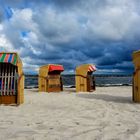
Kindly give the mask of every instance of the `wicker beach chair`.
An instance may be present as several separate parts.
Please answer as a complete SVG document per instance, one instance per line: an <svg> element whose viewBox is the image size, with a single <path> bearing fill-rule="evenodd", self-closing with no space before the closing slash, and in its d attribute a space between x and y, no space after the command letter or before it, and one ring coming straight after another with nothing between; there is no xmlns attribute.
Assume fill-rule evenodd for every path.
<svg viewBox="0 0 140 140"><path fill-rule="evenodd" d="M50 64L48 65L47 65L40 67L39 72L39 78L38 83L39 81L39 91L50 92L58 92L63 90L62 78L61 77L61 72L65 70L64 69L62 65Z"/></svg>
<svg viewBox="0 0 140 140"><path fill-rule="evenodd" d="M17 53L1 52L0 53L0 104L20 104L24 102L24 77L22 68L22 64L21 60L18 55Z"/></svg>
<svg viewBox="0 0 140 140"><path fill-rule="evenodd" d="M87 92L94 91L95 89L95 80L93 75L92 77L92 73L97 70L96 69L95 65L89 64L83 64L85 65L81 65L76 68L76 74L75 78L76 82L76 92Z"/></svg>

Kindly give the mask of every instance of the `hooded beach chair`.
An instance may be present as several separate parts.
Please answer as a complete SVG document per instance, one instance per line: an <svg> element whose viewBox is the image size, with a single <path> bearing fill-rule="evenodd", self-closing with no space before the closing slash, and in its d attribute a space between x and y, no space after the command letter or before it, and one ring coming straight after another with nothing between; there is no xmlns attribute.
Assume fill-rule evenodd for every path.
<svg viewBox="0 0 140 140"><path fill-rule="evenodd" d="M48 65L47 65L40 67L39 72L39 91L50 92L58 92L63 90L63 86L62 82L61 73L62 71L63 73L64 69L62 65L50 64Z"/></svg>
<svg viewBox="0 0 140 140"><path fill-rule="evenodd" d="M94 76L92 76L92 73L97 70L96 69L95 65L89 64L85 64L78 66L76 69L76 74L75 78L76 82L76 92L87 92L94 91L95 89L95 83Z"/></svg>
<svg viewBox="0 0 140 140"><path fill-rule="evenodd" d="M22 63L17 53L1 52L0 53L0 104L19 104L23 103L24 99L24 77L22 67Z"/></svg>
<svg viewBox="0 0 140 140"><path fill-rule="evenodd" d="M140 102L140 51L137 51L133 53L133 62L135 66L135 71L133 75L133 94L132 92L133 96L132 94L132 100L135 102Z"/></svg>

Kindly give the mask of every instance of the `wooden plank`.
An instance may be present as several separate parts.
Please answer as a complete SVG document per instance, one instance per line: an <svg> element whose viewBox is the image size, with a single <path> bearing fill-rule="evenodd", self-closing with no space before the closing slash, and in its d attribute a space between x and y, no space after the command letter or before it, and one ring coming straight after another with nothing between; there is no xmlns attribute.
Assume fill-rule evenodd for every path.
<svg viewBox="0 0 140 140"><path fill-rule="evenodd" d="M16 67L14 67L14 95L16 95Z"/></svg>
<svg viewBox="0 0 140 140"><path fill-rule="evenodd" d="M4 72L4 94L3 94L5 97L6 93L6 65L4 63L4 70L3 68Z"/></svg>
<svg viewBox="0 0 140 140"><path fill-rule="evenodd" d="M0 96L0 104L8 104L6 105L11 104L15 104L16 102L16 96Z"/></svg>
<svg viewBox="0 0 140 140"><path fill-rule="evenodd" d="M8 76L7 89L8 95L10 95L9 85L10 83L10 64L8 67Z"/></svg>
<svg viewBox="0 0 140 140"><path fill-rule="evenodd" d="M134 91L135 89L134 96L134 101L138 102L137 101L138 89L138 72L136 72L135 76L135 80Z"/></svg>
<svg viewBox="0 0 140 140"><path fill-rule="evenodd" d="M48 92L56 92L61 91L61 86L60 79L60 75L49 75L48 78Z"/></svg>
<svg viewBox="0 0 140 140"><path fill-rule="evenodd" d="M5 95L8 95L7 88L7 82L8 78L7 80L8 76L8 64L5 64L6 69L5 70Z"/></svg>
<svg viewBox="0 0 140 140"><path fill-rule="evenodd" d="M9 94L8 86L8 82L9 70L9 64L7 64L7 73L6 86L6 90L8 96Z"/></svg>
<svg viewBox="0 0 140 140"><path fill-rule="evenodd" d="M14 68L13 70L13 65L11 65L11 86L10 84L11 95L13 95L13 91L12 87L13 83L13 72Z"/></svg>
<svg viewBox="0 0 140 140"><path fill-rule="evenodd" d="M77 84L76 82L77 86L76 89L77 87L77 92L81 91L80 90L80 76L77 76Z"/></svg>
<svg viewBox="0 0 140 140"><path fill-rule="evenodd" d="M88 74L87 77L87 90L89 93L92 89L92 84L91 75Z"/></svg>
<svg viewBox="0 0 140 140"><path fill-rule="evenodd" d="M83 85L84 83L83 90L85 92L87 92L87 87L86 84L87 86L86 80L87 82L87 79L82 77Z"/></svg>
<svg viewBox="0 0 140 140"><path fill-rule="evenodd" d="M0 64L0 78L1 82L0 80L1 84L0 82L1 85L0 86L0 96L2 96L2 64Z"/></svg>
<svg viewBox="0 0 140 140"><path fill-rule="evenodd" d="M15 95L15 67L13 67L13 84L12 82L13 88L12 86L13 90L12 88L13 92L13 95Z"/></svg>
<svg viewBox="0 0 140 140"><path fill-rule="evenodd" d="M12 69L12 65L10 65L10 66L9 70L10 68L9 75L10 75L9 78L9 95L13 94L12 93L11 88L11 81L12 75L11 77Z"/></svg>
<svg viewBox="0 0 140 140"><path fill-rule="evenodd" d="M137 76L137 86L138 84L137 93L137 97L136 101L139 102L140 102L140 87L139 89L140 81L140 77L139 79L140 75L140 70L136 73L138 73Z"/></svg>
<svg viewBox="0 0 140 140"><path fill-rule="evenodd" d="M91 89L96 90L96 86L95 77L93 75L92 80L93 84L93 88Z"/></svg>
<svg viewBox="0 0 140 140"><path fill-rule="evenodd" d="M3 89L4 77L3 79L4 75L4 69L3 71L4 67L3 62L2 64L2 96L3 94Z"/></svg>
<svg viewBox="0 0 140 140"><path fill-rule="evenodd" d="M12 88L13 92L13 95L15 95L15 67L13 67L13 84L12 82L13 88L12 86L13 90Z"/></svg>
<svg viewBox="0 0 140 140"><path fill-rule="evenodd" d="M5 72L4 77L4 95L7 95L7 85L8 83L7 82L8 78L7 80L8 76L8 64L5 63L4 66L4 74Z"/></svg>

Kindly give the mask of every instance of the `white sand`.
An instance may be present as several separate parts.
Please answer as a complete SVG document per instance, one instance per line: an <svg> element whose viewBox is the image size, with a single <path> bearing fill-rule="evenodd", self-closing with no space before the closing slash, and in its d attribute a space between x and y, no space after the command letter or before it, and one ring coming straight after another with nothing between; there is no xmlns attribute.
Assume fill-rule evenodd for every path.
<svg viewBox="0 0 140 140"><path fill-rule="evenodd" d="M68 88L65 92L57 93L38 93L37 89L25 90L25 103L22 105L17 107L15 106L0 106L0 140L101 140L99 139L106 140L126 140L124 139L133 140L140 140L140 104L136 104L132 103L131 98L131 87L97 87L96 91L92 93L85 93L75 94L72 89L69 92Z"/></svg>

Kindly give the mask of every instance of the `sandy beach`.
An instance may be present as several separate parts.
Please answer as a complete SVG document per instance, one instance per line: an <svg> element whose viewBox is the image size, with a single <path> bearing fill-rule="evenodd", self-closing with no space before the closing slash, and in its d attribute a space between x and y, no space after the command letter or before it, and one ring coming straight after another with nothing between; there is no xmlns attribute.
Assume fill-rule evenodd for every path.
<svg viewBox="0 0 140 140"><path fill-rule="evenodd" d="M96 91L91 93L82 93L76 94L74 89L64 89L64 92L56 93L38 93L38 89L25 89L25 101L23 105L17 106L8 106L0 105L0 140L126 140L124 139L133 140L140 140L140 104L132 103L131 99L132 91L131 86L125 87L97 87Z"/></svg>

